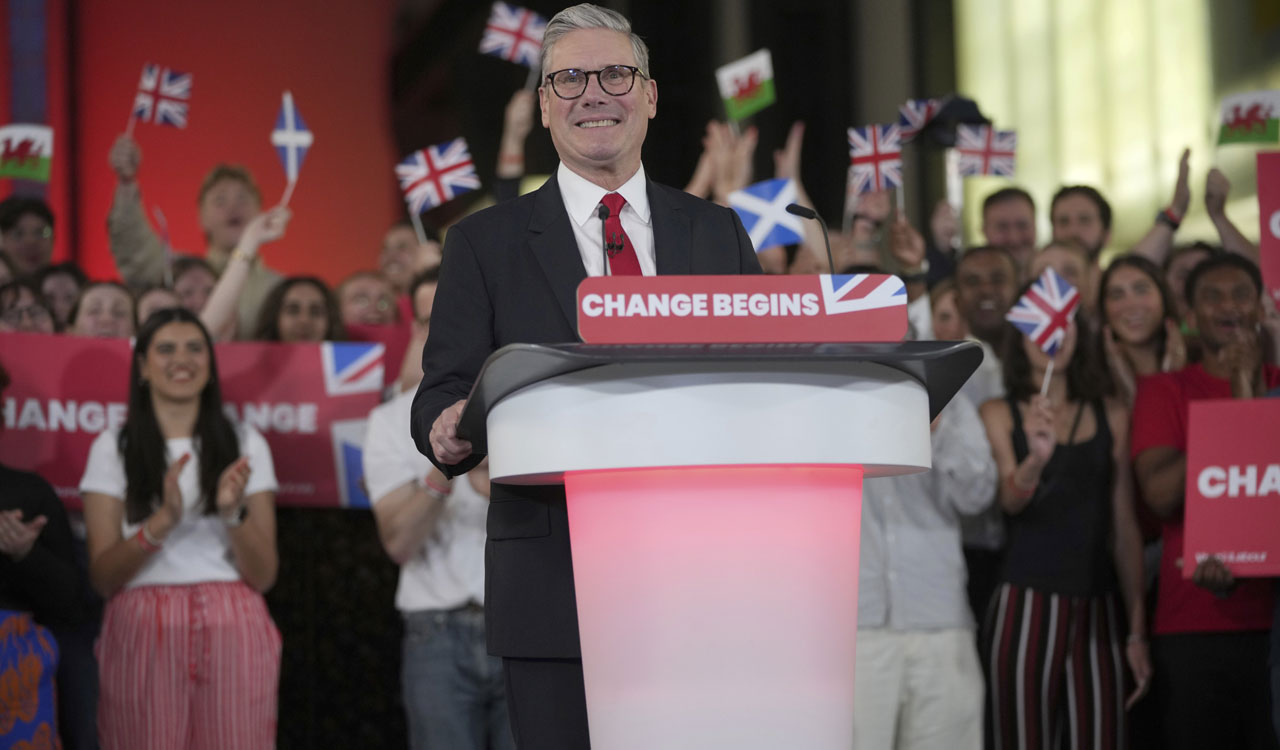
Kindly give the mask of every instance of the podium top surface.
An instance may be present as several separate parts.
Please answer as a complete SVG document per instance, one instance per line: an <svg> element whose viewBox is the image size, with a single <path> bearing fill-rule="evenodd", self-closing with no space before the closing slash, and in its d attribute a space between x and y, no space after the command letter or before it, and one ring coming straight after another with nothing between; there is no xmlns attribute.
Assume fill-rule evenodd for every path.
<svg viewBox="0 0 1280 750"><path fill-rule="evenodd" d="M824 366L843 363L875 363L901 371L917 379L928 393L930 418L935 418L976 369L984 358L980 346L973 342L908 341L887 343L831 343L624 345L558 344L554 345L512 344L495 351L484 363L459 421L458 436L472 442L477 451L485 452L486 420L489 410L501 400L520 389L554 377L608 365L667 364L676 370L683 365L728 364L741 363L759 367L775 366L793 370L807 365Z"/></svg>

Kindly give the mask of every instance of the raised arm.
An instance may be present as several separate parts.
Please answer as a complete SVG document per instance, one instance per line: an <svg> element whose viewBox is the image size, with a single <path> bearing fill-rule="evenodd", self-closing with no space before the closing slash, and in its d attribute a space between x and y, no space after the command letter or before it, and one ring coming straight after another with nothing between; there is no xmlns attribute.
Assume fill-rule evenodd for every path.
<svg viewBox="0 0 1280 750"><path fill-rule="evenodd" d="M200 316L202 322L219 342L234 338L240 297L250 277L260 246L283 237L292 213L287 207L277 207L257 215L246 227L236 248L232 253Z"/></svg>
<svg viewBox="0 0 1280 750"><path fill-rule="evenodd" d="M1256 264L1260 262L1258 247L1248 240L1226 215L1226 204L1231 185L1228 179L1218 168L1213 167L1206 176L1205 205L1208 213L1218 233L1222 245L1227 251L1237 253L1248 258Z"/></svg>
<svg viewBox="0 0 1280 750"><path fill-rule="evenodd" d="M1172 248L1176 225L1185 218L1190 202L1189 177L1189 160L1190 152L1189 148L1183 151L1179 164L1177 180L1171 202L1162 214L1163 218L1158 218L1146 235L1134 245L1132 252L1147 258L1158 265L1162 264Z"/></svg>
<svg viewBox="0 0 1280 750"><path fill-rule="evenodd" d="M164 280L164 255L163 244L148 222L142 203L139 186L136 179L142 153L136 142L128 134L122 134L113 145L109 154L109 162L116 176L117 183L108 217L108 231L109 247L121 277L127 285L135 288L162 284Z"/></svg>

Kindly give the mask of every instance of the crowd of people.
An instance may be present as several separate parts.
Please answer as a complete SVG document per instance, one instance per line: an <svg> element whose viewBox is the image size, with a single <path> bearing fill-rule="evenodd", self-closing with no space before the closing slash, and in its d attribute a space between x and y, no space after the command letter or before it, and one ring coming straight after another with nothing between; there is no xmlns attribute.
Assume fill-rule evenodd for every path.
<svg viewBox="0 0 1280 750"><path fill-rule="evenodd" d="M833 270L816 227L796 246L755 249L765 273L897 273L907 282L911 338L978 341L985 360L932 427L933 471L865 482L855 700L855 747L1276 748L1280 731L1280 603L1273 580L1237 579L1223 561L1182 557L1188 401L1212 398L1262 398L1280 385L1280 320L1258 273L1258 250L1226 217L1227 178L1211 169L1202 196L1220 242L1178 244L1177 232L1192 203L1187 153L1169 201L1137 244L1104 263L1112 227L1112 209L1100 191L1081 184L1061 187L1048 206L1052 238L1040 241L1034 198L1015 186L994 191L982 203L983 244L962 249L956 212L940 202L921 231L886 192L859 195L832 241ZM279 571L272 454L261 434L224 416L213 343L232 339L292 343L363 339L387 345L385 401L368 416L363 476L385 553L402 569L394 604L405 620L400 690L413 748L515 747L505 692L526 674L499 660L510 631L486 632L485 548L490 499L507 490L490 484L482 457L417 433L415 398L427 356L472 355L466 336L484 336L452 314L467 307L461 265L491 268L480 223L465 224L446 249L405 221L386 229L376 261L332 288L312 270L288 277L270 268L259 251L287 234L290 210L264 207L252 175L235 165L216 165L198 187L198 219L208 244L203 257L172 255L148 223L141 203L141 149L123 134L108 154L117 182L107 232L120 279L89 279L74 262L51 263L55 217L39 197L13 195L0 203L0 332L135 339L126 422L97 436L82 474L83 513L70 516L46 481L0 464L0 736L29 742L70 747L270 747L275 742L281 639L262 600ZM548 76L538 96L521 90L509 102L493 191L501 216L517 216L524 143L538 102L566 166L575 158L555 120L576 79ZM1058 351L1050 357L1005 320L1005 313L1047 266L1078 289L1083 302ZM686 194L721 204L751 181L758 134L712 121ZM71 689L85 656L71 660L85 581L107 602L92 651L94 699ZM582 33L630 34L613 20L586 16L547 38L542 72L553 55L616 53ZM643 107L647 50L633 44L604 63L631 70L632 87L619 93L586 75L584 89ZM801 182L802 122L773 154L774 174ZM446 332L431 323L440 282L450 316ZM796 202L813 207L801 184Z"/></svg>

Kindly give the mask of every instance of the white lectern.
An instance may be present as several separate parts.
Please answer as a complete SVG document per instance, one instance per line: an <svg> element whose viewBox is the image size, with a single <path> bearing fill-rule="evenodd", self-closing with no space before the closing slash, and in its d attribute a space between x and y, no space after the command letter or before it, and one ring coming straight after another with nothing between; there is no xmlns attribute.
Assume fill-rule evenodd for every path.
<svg viewBox="0 0 1280 750"><path fill-rule="evenodd" d="M503 483L565 483L591 741L596 750L696 748L846 750L852 746L853 699L861 488L862 477L922 471L930 467L929 423L981 362L981 350L973 343L909 342L890 344L687 345L680 346L516 345L497 351L486 363L462 418L460 433L490 455L490 478Z"/></svg>

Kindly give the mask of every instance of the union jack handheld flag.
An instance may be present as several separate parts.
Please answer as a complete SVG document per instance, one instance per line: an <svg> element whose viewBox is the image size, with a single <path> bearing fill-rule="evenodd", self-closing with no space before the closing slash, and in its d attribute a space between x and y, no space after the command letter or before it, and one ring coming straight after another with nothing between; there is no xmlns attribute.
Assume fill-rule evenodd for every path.
<svg viewBox="0 0 1280 750"><path fill-rule="evenodd" d="M181 128L185 128L192 85L192 74L178 72L149 63L143 66L131 116L131 121L149 122Z"/></svg>
<svg viewBox="0 0 1280 750"><path fill-rule="evenodd" d="M898 124L888 125L870 125L863 128L848 128L851 161L849 180L852 191L859 194L866 192L883 190L902 185L901 166L901 132Z"/></svg>
<svg viewBox="0 0 1280 750"><path fill-rule="evenodd" d="M1060 277L1050 266L1044 272L1006 314L1006 319L1051 357L1055 356L1065 337L1067 329L1074 318L1080 299L1076 288Z"/></svg>
<svg viewBox="0 0 1280 750"><path fill-rule="evenodd" d="M911 141L937 114L941 108L942 100L929 98L931 99L910 99L900 107L899 126L901 130L901 136L904 142Z"/></svg>
<svg viewBox="0 0 1280 750"><path fill-rule="evenodd" d="M406 200L414 216L442 204L462 193L478 189L481 184L464 138L458 138L446 143L425 148L412 154L395 167L395 171Z"/></svg>
<svg viewBox="0 0 1280 750"><path fill-rule="evenodd" d="M990 126L971 126L961 124L956 126L956 149L960 156L959 169L961 176L994 175L1014 177L1017 139L1016 130L1000 131Z"/></svg>
<svg viewBox="0 0 1280 750"><path fill-rule="evenodd" d="M531 10L497 1L493 6L479 46L479 52L499 57L532 68L537 68L540 64L541 43L547 20Z"/></svg>

